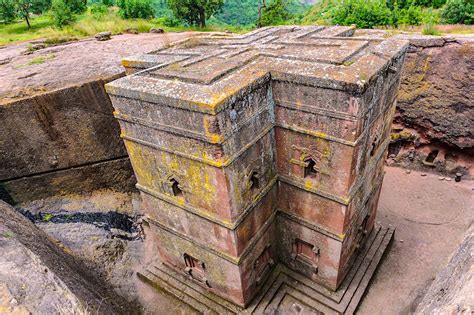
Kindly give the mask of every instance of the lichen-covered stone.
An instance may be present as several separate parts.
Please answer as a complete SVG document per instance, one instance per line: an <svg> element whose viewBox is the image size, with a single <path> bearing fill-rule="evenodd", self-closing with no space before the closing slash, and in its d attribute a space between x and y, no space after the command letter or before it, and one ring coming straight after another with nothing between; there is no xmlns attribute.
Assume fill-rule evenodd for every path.
<svg viewBox="0 0 474 315"><path fill-rule="evenodd" d="M420 168L426 171L430 169L435 170L443 174L453 176L460 171L465 177L472 177L474 173L473 163L474 143L474 105L473 101L474 97L474 40L472 36L453 38L434 36L402 36L410 40L410 47L403 70L392 138L391 153L395 157L388 162L398 164L413 168ZM400 133L410 134L410 137L399 137Z"/></svg>
<svg viewBox="0 0 474 315"><path fill-rule="evenodd" d="M388 145L403 60L408 45L406 41L350 37L355 29L351 27L265 27L242 36L206 36L180 42L155 52L126 58L123 63L131 75L106 85L111 97L143 199L143 207L148 219L147 241L156 245L156 257L168 267L185 274L204 288L240 306L246 306L259 290L266 277L278 261L333 290L339 286L373 226L383 175L383 159Z"/></svg>

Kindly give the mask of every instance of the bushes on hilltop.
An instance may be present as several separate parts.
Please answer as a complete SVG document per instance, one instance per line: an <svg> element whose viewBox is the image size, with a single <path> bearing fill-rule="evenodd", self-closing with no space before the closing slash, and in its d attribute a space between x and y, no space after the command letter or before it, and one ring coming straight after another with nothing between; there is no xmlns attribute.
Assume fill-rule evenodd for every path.
<svg viewBox="0 0 474 315"><path fill-rule="evenodd" d="M466 24L472 24L474 20L474 3L470 0L449 0L445 3L446 0L323 0L320 4L316 5L307 13L303 19L304 24L316 23L348 25L355 24L359 27L364 28L372 28L378 26L386 26L413 25L428 24L432 25L433 21L451 24L461 23Z"/></svg>
<svg viewBox="0 0 474 315"><path fill-rule="evenodd" d="M16 9L14 4L13 1L9 0L0 0L0 21L2 21L5 23L10 23L14 21L17 15Z"/></svg>
<svg viewBox="0 0 474 315"><path fill-rule="evenodd" d="M116 3L119 8L119 13L121 17L126 19L133 18L140 18L147 19L153 17L154 13L152 5L151 0L117 0Z"/></svg>
<svg viewBox="0 0 474 315"><path fill-rule="evenodd" d="M474 24L474 2L470 0L448 0L446 4L443 8L441 14L442 18L449 24Z"/></svg>
<svg viewBox="0 0 474 315"><path fill-rule="evenodd" d="M59 27L69 24L74 21L74 14L70 7L68 5L65 0L53 0L51 8L50 15L54 24L55 25Z"/></svg>
<svg viewBox="0 0 474 315"><path fill-rule="evenodd" d="M335 24L346 25L357 24L358 27L363 28L372 28L379 25L390 25L392 22L392 14L384 2L376 0L344 0L334 8L332 14L332 22Z"/></svg>
<svg viewBox="0 0 474 315"><path fill-rule="evenodd" d="M289 20L291 16L287 9L286 4L283 0L274 0L274 1L262 8L261 15L256 24L260 27L272 25L279 25L286 24L288 20Z"/></svg>

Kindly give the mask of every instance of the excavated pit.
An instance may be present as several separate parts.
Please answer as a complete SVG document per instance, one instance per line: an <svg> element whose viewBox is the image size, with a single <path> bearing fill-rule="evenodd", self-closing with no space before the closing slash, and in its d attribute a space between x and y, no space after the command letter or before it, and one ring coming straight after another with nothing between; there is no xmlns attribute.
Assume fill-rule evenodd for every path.
<svg viewBox="0 0 474 315"><path fill-rule="evenodd" d="M61 57L98 44L88 40L34 52L33 56L21 54L24 44L1 50L9 61L0 65L1 72L8 71L11 85L0 85L0 91L14 91L2 99L0 106L0 134L9 136L9 145L0 149L2 158L8 156L8 165L22 165L9 173L5 162L0 173L0 197L25 216L22 220L2 208L0 218L0 248L4 254L0 259L0 311L4 306L16 312L46 313L76 311L110 313L192 313L191 309L165 294L157 295L136 279L136 270L145 250L140 224L139 197L134 189L135 179L112 115L112 107L103 89L103 83L123 74L119 62L120 58L133 53L130 49L149 50L177 39L172 33L153 44L150 35L116 36L114 42L109 42L106 56L97 55L80 77L72 77L66 88L58 78L69 77L71 63ZM466 36L454 40L423 38L414 38L407 59L411 67L405 68L402 92L393 129L388 164L442 175L427 175L414 171L408 174L401 168L388 168L379 206L379 221L398 227L394 244L373 281L369 291L359 308L360 314L380 314L380 305L385 305L384 314L396 314L413 312L436 274L445 266L473 220L473 182L465 179L472 178L472 130L468 129L472 107L473 80L465 80L473 70L472 58L473 37ZM32 57L54 53L55 57L41 65L16 68ZM105 62L119 43L121 53L101 68L100 77L94 76L92 69ZM447 86L450 91L446 102L440 101L439 86ZM25 142L23 135L35 134L33 143ZM453 175L462 172L462 182L455 183ZM84 105L90 97L98 107ZM428 114L429 104L434 104L437 110ZM147 41L147 47L139 47L135 43ZM77 146L86 139L89 147ZM449 79L439 75L450 71ZM193 34L180 34L179 39ZM60 72L45 71L54 68ZM417 88L410 90L414 83Z"/></svg>

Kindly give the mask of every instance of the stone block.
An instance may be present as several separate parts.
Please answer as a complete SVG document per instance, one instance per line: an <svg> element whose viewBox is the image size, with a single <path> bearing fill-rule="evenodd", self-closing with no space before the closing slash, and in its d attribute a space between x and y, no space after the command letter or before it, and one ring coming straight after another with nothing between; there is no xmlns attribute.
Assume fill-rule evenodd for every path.
<svg viewBox="0 0 474 315"><path fill-rule="evenodd" d="M332 291L336 291L344 280L373 229L377 203L383 176L383 160L388 145L390 129L407 42L402 40L353 37L354 27L265 27L241 36L201 36L150 53L127 58L123 63L131 75L108 84L106 88L111 97L143 198L143 209L150 225L148 242L153 242L157 250L154 271L162 264L189 279L188 286L198 285L200 294L211 294L244 308L249 305L270 272L279 262Z"/></svg>

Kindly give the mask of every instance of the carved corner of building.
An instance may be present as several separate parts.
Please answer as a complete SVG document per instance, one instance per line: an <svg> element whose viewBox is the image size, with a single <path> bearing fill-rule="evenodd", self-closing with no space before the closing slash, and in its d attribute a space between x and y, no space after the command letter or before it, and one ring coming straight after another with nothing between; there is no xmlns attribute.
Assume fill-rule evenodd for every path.
<svg viewBox="0 0 474 315"><path fill-rule="evenodd" d="M376 226L375 217L383 176L383 167L400 79L400 74L408 44L403 40L353 37L353 27L285 27L262 28L242 36L206 36L189 39L150 53L130 57L123 62L130 75L107 84L106 88L112 100L143 199L143 210L147 218L146 242L152 242L154 261L138 277L175 295L199 311L223 313L264 313L278 310L284 313L295 305L306 312L350 313L355 310L393 234L393 230Z"/></svg>

